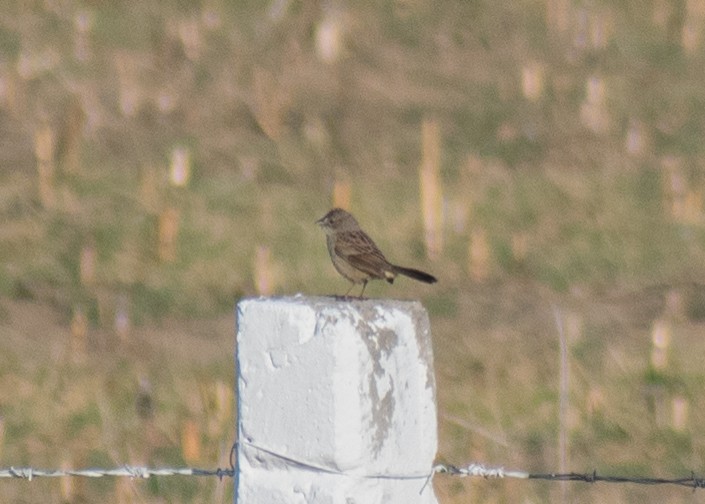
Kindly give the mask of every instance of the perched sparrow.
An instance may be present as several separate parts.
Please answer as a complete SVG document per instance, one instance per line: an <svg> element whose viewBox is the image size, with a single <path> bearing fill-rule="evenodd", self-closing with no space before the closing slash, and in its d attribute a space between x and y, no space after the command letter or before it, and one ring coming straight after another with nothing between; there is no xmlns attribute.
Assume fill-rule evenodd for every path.
<svg viewBox="0 0 705 504"><path fill-rule="evenodd" d="M438 280L432 275L415 269L398 266L390 263L372 240L360 227L357 221L350 213L338 208L334 208L316 222L326 233L327 245L330 256L334 266L341 275L351 281L352 285L345 295L346 297L355 284L362 284L361 298L369 279L383 279L392 284L397 275L400 274L427 283L434 283Z"/></svg>

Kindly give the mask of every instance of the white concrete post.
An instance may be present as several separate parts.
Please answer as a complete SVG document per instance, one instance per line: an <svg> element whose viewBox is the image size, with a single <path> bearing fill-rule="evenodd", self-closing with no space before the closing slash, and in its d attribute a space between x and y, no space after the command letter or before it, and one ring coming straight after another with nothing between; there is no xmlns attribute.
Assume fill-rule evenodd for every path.
<svg viewBox="0 0 705 504"><path fill-rule="evenodd" d="M242 300L238 306L237 360L238 410L238 440L235 500L237 504L319 503L342 504L437 504L432 485L426 483L432 469L437 449L437 426L431 340L428 315L420 303L390 300L341 301L330 298L287 297Z"/></svg>

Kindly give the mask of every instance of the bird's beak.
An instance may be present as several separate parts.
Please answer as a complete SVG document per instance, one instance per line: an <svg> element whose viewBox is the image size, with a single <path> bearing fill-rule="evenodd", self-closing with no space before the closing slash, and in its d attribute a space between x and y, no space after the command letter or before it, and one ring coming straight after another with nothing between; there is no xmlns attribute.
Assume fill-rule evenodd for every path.
<svg viewBox="0 0 705 504"><path fill-rule="evenodd" d="M321 226L323 225L324 217L321 218L315 221L315 224L319 225L317 226Z"/></svg>

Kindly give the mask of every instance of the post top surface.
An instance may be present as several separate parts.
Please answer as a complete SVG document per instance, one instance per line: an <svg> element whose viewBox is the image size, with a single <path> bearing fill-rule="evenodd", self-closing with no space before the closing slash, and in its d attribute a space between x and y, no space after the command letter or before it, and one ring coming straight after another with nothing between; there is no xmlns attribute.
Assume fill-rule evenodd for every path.
<svg viewBox="0 0 705 504"><path fill-rule="evenodd" d="M369 298L361 299L353 297L331 296L308 296L300 294L290 296L281 296L269 297L265 296L257 297L241 298L237 304L240 305L248 303L282 304L307 306L315 308L328 307L334 307L343 308L347 307L360 308L370 308L375 307L392 308L408 310L423 309L423 305L417 300L407 300L383 298Z"/></svg>

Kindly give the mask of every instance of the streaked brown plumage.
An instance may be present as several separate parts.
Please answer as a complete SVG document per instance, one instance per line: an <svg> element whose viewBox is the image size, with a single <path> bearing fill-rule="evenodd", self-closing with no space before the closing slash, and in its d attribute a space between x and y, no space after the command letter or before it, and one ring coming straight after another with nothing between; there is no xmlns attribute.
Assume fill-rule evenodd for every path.
<svg viewBox="0 0 705 504"><path fill-rule="evenodd" d="M345 295L357 284L363 285L360 297L363 295L367 282L372 279L383 279L392 284L397 275L400 274L427 283L434 283L438 280L434 276L419 270L398 266L390 263L385 257L373 241L360 227L357 221L350 213L338 208L334 208L316 222L326 233L328 250L334 266L341 275L352 282L352 286Z"/></svg>

